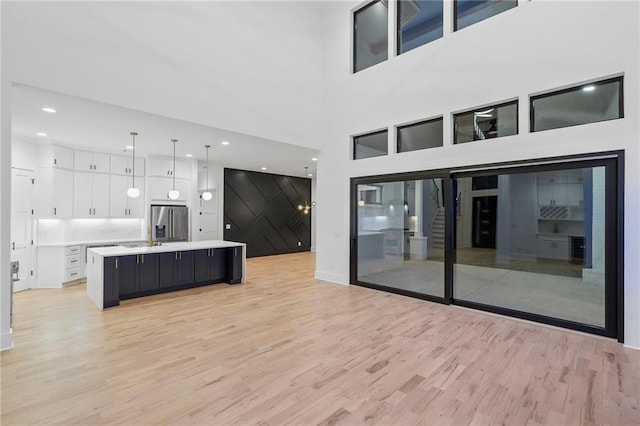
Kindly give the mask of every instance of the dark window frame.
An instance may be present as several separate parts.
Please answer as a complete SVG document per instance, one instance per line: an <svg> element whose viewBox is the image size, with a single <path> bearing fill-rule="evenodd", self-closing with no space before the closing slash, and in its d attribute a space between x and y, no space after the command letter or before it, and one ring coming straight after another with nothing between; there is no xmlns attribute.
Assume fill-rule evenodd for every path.
<svg viewBox="0 0 640 426"><path fill-rule="evenodd" d="M401 17L400 10L400 5L402 0L398 0L396 3L396 53L395 51L396 57L413 50L432 42L445 37L444 29L444 14L445 0L442 1L443 16L442 23L442 36L436 39L429 42L425 43L403 52L401 48L402 46L402 30L400 26L400 21Z"/></svg>
<svg viewBox="0 0 640 426"><path fill-rule="evenodd" d="M352 143L352 160L361 160L369 158L373 158L387 156L389 155L389 151L388 142L389 133L388 128L384 129L355 135L351 137ZM387 142L386 153L383 155L368 157L360 158L356 158L356 139L363 137L376 135L386 133L387 135Z"/></svg>
<svg viewBox="0 0 640 426"><path fill-rule="evenodd" d="M617 339L619 343L624 343L624 174L625 163L624 151L607 151L554 157L548 157L429 170L350 178L350 283L356 285L444 304L452 304L535 322ZM532 313L456 299L453 296L453 273L455 261L455 236L456 209L447 209L445 213L445 297L441 298L420 293L359 281L357 277L358 256L357 249L358 207L358 185L405 180L444 178L445 205L453 206L457 204L455 179L462 177L485 176L499 174L548 171L562 169L579 168L606 165L607 195L605 202L606 221L605 227L608 237L605 242L608 255L605 266L605 278L612 283L605 286L605 327L602 328Z"/></svg>
<svg viewBox="0 0 640 426"><path fill-rule="evenodd" d="M534 133L564 128L584 125L622 119L624 118L624 76L619 76L591 82L583 83L567 88L543 93L541 94L529 96L529 132ZM535 117L534 102L537 100L564 94L579 91L588 86L596 86L608 84L615 82L619 82L619 117L579 124L572 124L564 126L540 130L535 130Z"/></svg>
<svg viewBox="0 0 640 426"><path fill-rule="evenodd" d="M353 10L351 14L352 20L352 75L378 64L375 64L360 70L356 70L356 55L357 49L356 42L357 38L356 15L361 12L369 8L378 3L384 4L384 0L371 0L371 1L355 10ZM387 62L389 59L389 53L387 50ZM388 31L388 21L387 23L387 33ZM387 44L388 42L388 36L387 38Z"/></svg>
<svg viewBox="0 0 640 426"><path fill-rule="evenodd" d="M519 98L516 99L496 104L486 105L458 112L452 114L453 134L453 143L454 145L466 143L471 142L477 142L481 139L464 142L457 142L457 124L456 120L457 116L472 113L482 109L490 108L494 108L494 109L515 104L516 108L516 133L508 136L516 136L520 134L519 111ZM499 139L506 136L500 136L495 138L489 138L492 139Z"/></svg>
<svg viewBox="0 0 640 426"><path fill-rule="evenodd" d="M519 1L515 0L517 4L513 7L504 11L486 18L464 27L459 29L458 26L458 18L457 20L458 12L458 0L454 0L453 3L453 17L452 15L453 23L453 32L456 32L462 29L467 28L471 26L484 21L487 19L491 18L509 10L517 8L519 5Z"/></svg>
<svg viewBox="0 0 640 426"><path fill-rule="evenodd" d="M440 148L444 146L444 117L442 116L432 118L396 126L396 153L400 153L413 152L428 149ZM442 144L438 146L433 147L421 148L412 150L408 150L400 151L400 142L401 141L400 134L401 129L405 129L410 127L433 123L439 121L443 124L442 125L443 135Z"/></svg>

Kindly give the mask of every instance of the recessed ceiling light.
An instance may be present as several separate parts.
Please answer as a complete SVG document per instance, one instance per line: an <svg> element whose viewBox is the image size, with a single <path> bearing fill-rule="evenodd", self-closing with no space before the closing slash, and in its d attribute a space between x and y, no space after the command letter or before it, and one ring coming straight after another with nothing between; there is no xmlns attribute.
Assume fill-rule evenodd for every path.
<svg viewBox="0 0 640 426"><path fill-rule="evenodd" d="M56 110L52 108L48 107L44 107L43 106L42 111L49 113L56 113Z"/></svg>
<svg viewBox="0 0 640 426"><path fill-rule="evenodd" d="M594 91L596 87L593 85L589 85L584 87L581 89L584 91Z"/></svg>
<svg viewBox="0 0 640 426"><path fill-rule="evenodd" d="M190 154L186 154L186 157L191 157L194 155Z"/></svg>
<svg viewBox="0 0 640 426"><path fill-rule="evenodd" d="M263 171L268 169L265 167L261 167L261 171L262 169Z"/></svg>
<svg viewBox="0 0 640 426"><path fill-rule="evenodd" d="M132 149L135 147L131 146L127 145L129 146L126 146L126 149Z"/></svg>
<svg viewBox="0 0 640 426"><path fill-rule="evenodd" d="M317 161L317 158L314 157L310 160L314 161Z"/></svg>
<svg viewBox="0 0 640 426"><path fill-rule="evenodd" d="M47 134L42 132L38 132L37 135L40 136L46 137L47 135Z"/></svg>
<svg viewBox="0 0 640 426"><path fill-rule="evenodd" d="M231 144L227 141L222 141L221 144L224 145L228 145Z"/></svg>

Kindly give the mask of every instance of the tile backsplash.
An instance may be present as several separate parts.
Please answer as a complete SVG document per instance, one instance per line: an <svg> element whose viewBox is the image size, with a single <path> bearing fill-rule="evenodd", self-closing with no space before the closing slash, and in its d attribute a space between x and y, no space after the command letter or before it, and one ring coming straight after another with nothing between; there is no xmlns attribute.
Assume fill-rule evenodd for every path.
<svg viewBox="0 0 640 426"><path fill-rule="evenodd" d="M38 244L84 241L134 240L135 239L143 240L145 237L144 227L145 221L142 219L41 219L37 221L37 228L36 232Z"/></svg>

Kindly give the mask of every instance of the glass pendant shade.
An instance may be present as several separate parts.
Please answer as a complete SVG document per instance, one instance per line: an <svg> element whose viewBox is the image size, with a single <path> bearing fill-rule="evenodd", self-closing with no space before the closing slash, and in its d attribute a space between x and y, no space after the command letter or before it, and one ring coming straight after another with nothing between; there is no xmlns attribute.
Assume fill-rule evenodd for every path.
<svg viewBox="0 0 640 426"><path fill-rule="evenodd" d="M206 201L208 201L212 199L212 193L208 191L207 191L202 194L202 198Z"/></svg>
<svg viewBox="0 0 640 426"><path fill-rule="evenodd" d="M168 192L168 198L172 200L175 200L179 198L179 191L173 189Z"/></svg>
<svg viewBox="0 0 640 426"><path fill-rule="evenodd" d="M128 197L132 198L136 198L140 195L140 191L138 188L134 187L131 187L127 189L127 193Z"/></svg>

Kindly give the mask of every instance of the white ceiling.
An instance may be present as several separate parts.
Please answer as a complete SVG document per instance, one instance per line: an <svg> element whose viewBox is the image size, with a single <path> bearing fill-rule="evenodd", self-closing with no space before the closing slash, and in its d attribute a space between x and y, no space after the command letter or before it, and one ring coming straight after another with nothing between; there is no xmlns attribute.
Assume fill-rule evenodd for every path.
<svg viewBox="0 0 640 426"><path fill-rule="evenodd" d="M319 151L306 148L160 116L22 85L14 85L12 92L12 132L32 139L56 141L71 145L106 151L122 151L132 143L130 131L137 131L136 146L137 153L144 153L171 156L173 152L173 145L170 140L174 138L179 140L176 146L176 156L186 158L186 154L192 154L193 158L204 160L206 156L205 144L210 144L209 158L211 162L227 167L261 171L261 167L267 167L267 172L294 175L303 175L305 165L315 172L315 163L311 160ZM56 109L54 114L42 111L43 106ZM36 136L38 132L46 133L47 137ZM229 141L229 146L222 145L221 141Z"/></svg>
<svg viewBox="0 0 640 426"><path fill-rule="evenodd" d="M306 166L322 146L322 36L321 2L309 1L117 2L85 2L48 1L44 2L0 2L2 23L2 75L14 84L12 111L13 132L32 137L38 132L46 132L50 138L69 144L111 150L129 145L129 131L139 131L138 146L141 151L170 155L171 138L179 139L178 152L203 158L205 142L212 145L211 157L225 166L253 170L266 166L269 172L292 174ZM41 110L45 103L51 103L58 111L54 116L44 116ZM228 139L232 144L223 151L219 141Z"/></svg>

